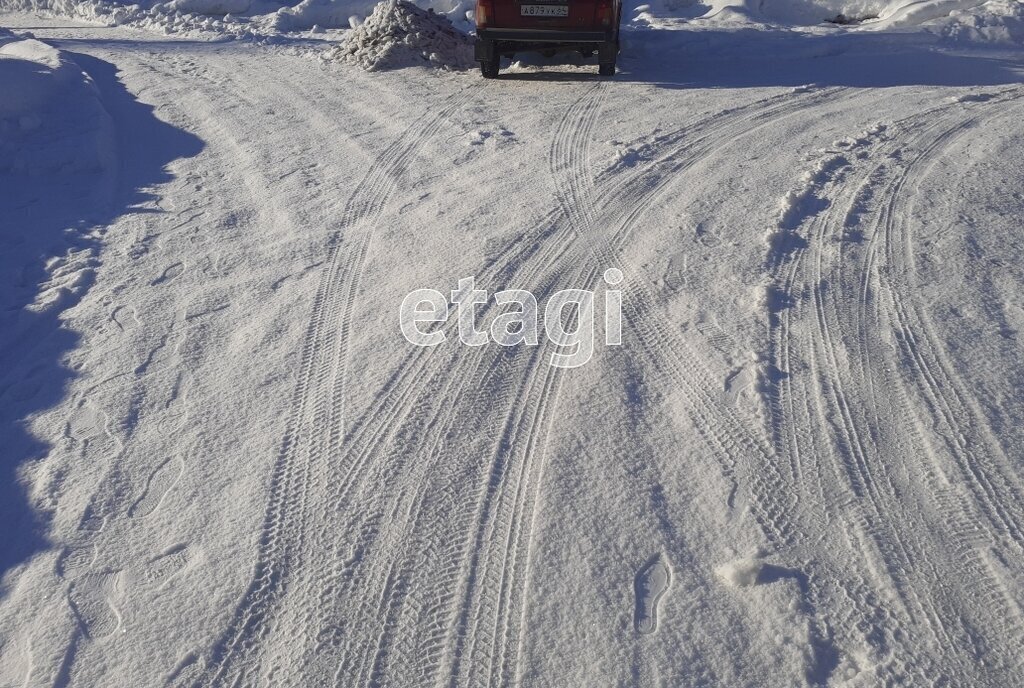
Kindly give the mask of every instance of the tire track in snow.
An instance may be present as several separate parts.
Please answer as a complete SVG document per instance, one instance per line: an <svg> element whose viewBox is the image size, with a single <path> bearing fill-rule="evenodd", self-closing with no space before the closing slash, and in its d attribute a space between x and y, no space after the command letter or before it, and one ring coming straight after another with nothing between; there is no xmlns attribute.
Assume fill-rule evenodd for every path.
<svg viewBox="0 0 1024 688"><path fill-rule="evenodd" d="M380 438L385 434L387 439L390 437L390 433L377 432L373 435L364 452L364 454L368 456L373 454ZM474 376L467 376L463 373L457 373L443 368L439 374L440 378L439 383L445 379L449 380L458 377L464 380L469 380L474 379ZM513 261L519 263L524 262L526 255L535 253L539 256L543 254L547 249L547 247L538 252L537 250L528 246L525 249L525 255L520 255L519 260ZM402 395L402 398L407 398L411 396L415 397L415 393L425 386L419 385L414 388L407 391L407 393ZM486 272L501 270L505 268L498 262L492 264L493 270L485 270L484 277L490 276ZM382 638L378 643L378 648L390 641L386 638ZM379 425L380 430L387 430L387 426L392 424L391 422ZM426 388L438 389L438 388L435 384L425 385ZM414 528L422 522L427 522L418 517L416 524L414 524ZM482 399L478 402L485 407L487 404L487 400ZM407 364L402 367L411 370L419 370L414 368ZM390 607L394 610L398 609L399 605L393 603ZM376 551L387 551L389 548L375 548ZM496 436L500 434L497 428L495 434ZM376 654L381 655L382 653L379 649ZM549 218L545 221L553 220L555 218ZM388 420L393 422L393 416ZM463 394L464 389L458 393ZM372 529L371 534L376 534ZM406 419L402 419L402 422L406 422ZM380 480L374 480L376 484ZM487 419L480 419L485 421ZM385 463L390 464L390 462L386 462Z"/></svg>
<svg viewBox="0 0 1024 688"><path fill-rule="evenodd" d="M508 481L510 486L517 485L517 493L531 495L535 490L523 489L523 485L529 480L521 478L532 474L527 467L535 452L530 446L530 439L525 442L528 448L522 457L516 457L516 440L506 439L488 451L496 456L491 463L492 469L483 476L484 480L475 479L481 486L469 502L477 506L471 511L462 510L463 515L457 519L460 525L453 529L453 536L449 538L439 538L438 534L429 530L445 518L443 513L430 514L428 519L423 514L417 515L410 540L415 540L418 544L410 549L414 555L434 549L438 540L445 540L456 544L440 559L458 561L468 561L467 567L450 567L429 584L434 593L427 592L428 596L444 595L445 591L463 589L464 600L461 613L464 621L469 618L464 615L478 606L479 602L468 600L481 593L472 585L466 583L478 580L477 564L487 543L493 542L491 537L482 537L492 526L487 524L494 518L511 530L522 522L521 518L514 517L508 522L509 509L500 507L512 491L511 487L499 491L506 474L515 475L517 469L521 471L518 479ZM432 620L426 624L416 623L416 611L420 606L417 601L425 595L416 589L404 589L398 585L390 585L390 591L385 593L386 601L380 606L387 609L384 625L385 630L375 644L373 664L368 677L370 685L376 685L386 676L388 664L401 666L404 661L408 661L408 643L396 653L390 647L402 643L386 630L394 627L403 615L414 623L403 624L406 629L429 628L437 629L435 633L428 633L428 638L418 645L429 649L426 653L419 652L412 655L435 654L446 645L456 644L456 654L460 654L459 645L467 639L463 621L458 623L464 628L455 631L455 639L446 642L444 638L451 633L452 623L443 619L446 613L444 605L435 607L432 611ZM495 405L495 398L505 398L513 401L518 398L529 397L531 388L537 387L529 381L536 376L538 367L545 356L543 350L530 354L531 361L524 371L514 367L506 372L485 374L484 376L460 376L467 379L486 379L490 377L503 380L513 380L524 377L528 380L523 385L524 393L515 393L515 388L507 388L496 395L486 394L476 400L472 407L479 411ZM521 423L522 413L516 412L513 403L508 420L504 420L490 432L479 433L493 437L510 437L510 428ZM576 107L571 107L563 118L559 131L578 131L579 127L575 113ZM419 573L430 565L430 561L421 561L418 565L407 564L402 567L408 577L413 570ZM598 104L595 87L579 101L593 104L588 112L595 110ZM493 371L495 366L503 367L509 354L497 349L497 360L489 364L488 368ZM535 438L536 417L526 425L527 438ZM511 588L521 589L521 585L510 587L506 579L500 586L508 601ZM365 670L360 670L357 666L365 666L365 661L357 665L354 676L363 676ZM387 580L393 580L396 565L393 561ZM446 492L450 492L452 487L458 489L458 483L449 480ZM494 423L485 414L478 422L487 424ZM453 370L445 372L445 377L451 378L460 375ZM447 507L458 505L458 499L444 501ZM415 531L422 526L427 532L417 536ZM470 363L475 361L479 366L479 357L470 356ZM460 670L457 666L452 669L452 675L457 676ZM497 502L498 517L491 515ZM516 544L508 544L505 549L516 549ZM475 544L468 538L476 532ZM427 670L436 671L441 668L435 665ZM541 393L541 407L547 392ZM388 551L387 547L377 547L377 551ZM496 627L505 628L508 624L497 623ZM485 593L480 598L487 604L487 597ZM464 387L459 390L460 396L466 392ZM502 566L499 570L505 571L510 567ZM459 414L464 417L474 411ZM492 642L490 650L498 646ZM470 633L474 640L477 635ZM490 573L497 569L489 568ZM507 601L503 608L509 607ZM550 389L546 386L540 389Z"/></svg>
<svg viewBox="0 0 1024 688"><path fill-rule="evenodd" d="M325 474L331 471L329 449L336 447L342 432L344 368L347 355L347 324L353 299L358 289L358 277L373 230L373 222L393 192L399 176L417 150L437 131L437 124L462 106L469 97L461 92L453 95L438 113L415 122L379 155L351 195L331 242L330 256L313 304L312 315L303 348L299 379L293 397L293 412L274 468L254 577L228 628L216 643L208 665L209 685L229 684L247 674L261 658L255 656L256 645L269 631L270 617L278 611L285 588L285 579L294 573L306 579L297 581L297 606L314 604L319 597L307 593L320 572L307 562L307 539L312 534L309 510L315 506L324 507L330 496L315 488L325 483ZM327 445L320 443L326 427L328 435ZM310 616L311 610L295 611L300 616Z"/></svg>
<svg viewBox="0 0 1024 688"><path fill-rule="evenodd" d="M707 391L717 387L707 371L693 363L698 357L690 350L688 356L673 356L668 352L691 349L688 344L664 329L656 314L648 314L647 305L657 301L644 285L629 280L622 286L625 312L633 316L630 321L646 354L661 365L664 373L676 383L675 391L682 390L694 414L694 425L713 450L724 476L738 489L736 469L740 454L756 456L764 470L752 470L748 477L755 485L755 515L769 539L780 543L789 540L784 524L786 508L777 504L767 505L756 500L773 501L772 495L789 494L775 466L770 447L757 439L731 407L723 406L718 398ZM764 99L750 112L741 107L664 137L667 151L620 188L600 210L613 216L607 219L602 216L602 226L615 227L604 248L590 251L598 265L616 265L633 229L651 206L683 173L741 137L749 135L786 117L804 112L814 104L852 97L846 89L832 88L799 97L789 94ZM568 208L589 207L588 202L578 198L562 202ZM576 226L593 226L591 218L576 212ZM710 427L723 427L723 439L709 431ZM585 284L594 284L598 274L594 269ZM579 193L579 187L570 183L566 192ZM661 174L651 179L650 170L657 170Z"/></svg>
<svg viewBox="0 0 1024 688"><path fill-rule="evenodd" d="M351 481L350 481L343 486L343 489L346 489L352 485ZM376 528L371 522L370 527L371 534ZM390 436L392 433L387 432L383 434L386 436ZM368 450L365 456L368 456L372 453ZM381 500L379 495L375 498L379 501ZM345 498L338 501L341 502L346 502ZM381 427L382 430L386 430L388 429L382 426ZM345 474L350 474L355 473L350 471ZM366 529L366 523L361 529ZM376 437L380 437L379 433ZM372 441L371 445L374 443ZM339 596L335 598L338 599ZM382 462L377 462L380 463ZM383 462L386 463L388 462Z"/></svg>
<svg viewBox="0 0 1024 688"><path fill-rule="evenodd" d="M590 232L595 221L587 212L576 212L579 208L589 209L593 204L593 198L589 196L592 190L587 184L570 178L559 185L560 195L563 206L572 219L575 230L579 233ZM642 214L642 209L651 202L650 198L665 185L657 185L652 188L647 184L649 190L647 194L641 194L636 200L635 210L627 215L618 227L620 236L627 234L629 230ZM583 284L591 284L596 282L598 272L596 268L591 268L589 275L584 280ZM556 153L552 157L557 161L557 153L561 144L557 138L552 150ZM555 162L555 171L569 166L564 163ZM606 259L603 263L599 262L598 265L615 265ZM683 168L685 163L676 167ZM706 155L706 150L700 152Z"/></svg>
<svg viewBox="0 0 1024 688"><path fill-rule="evenodd" d="M980 582L987 587L993 583L992 574L976 555L969 555L977 550L969 543L961 543L961 556L966 553L975 561L949 563L952 568L940 573L928 553L941 542L934 542L926 551L917 546L916 557L904 565L910 571L928 568L932 571L928 588L930 593L927 597L915 594L920 585L912 582L904 586L913 597L912 601L918 618L922 617L930 628L936 655L942 656L944 648L970 646L974 632L960 620L964 610L957 609L955 601L949 599L940 581L951 576L968 582L968 586ZM881 217L897 217L896 205L906 201L903 189L906 182L917 177L922 162L939 156L961 136L974 126L977 117L961 117L950 126L949 121L956 118L940 118L924 127L921 135L914 134L911 140L925 143L917 155L901 166L899 173L885 190L882 197L889 199L883 204ZM946 505L954 508L940 514L946 524L953 526L950 530L957 538L963 529L952 524L968 519L972 523L978 523L976 515L968 515L962 506L954 507L959 500L944 478L938 479L931 473L936 460L933 455L930 464L923 465L920 470L925 473L937 498L943 498ZM912 450L912 456L933 453L919 431L906 434L916 438L918 446ZM952 661L958 661L957 674L969 676L974 668L971 658L954 656ZM860 291L859 312L867 312L866 296L869 292L866 285ZM905 413L914 413L905 392L898 395L905 408ZM871 255L872 263L879 232L877 226L872 232ZM924 532L920 526L905 529L911 533ZM888 371L891 376L898 376L897 367ZM882 414L876 411L876 421L882 424ZM871 273L866 270L862 279L869 279ZM949 470L939 467L939 474L943 475ZM999 623L999 618L991 618L991 622ZM870 367L865 370L870 381ZM888 237L883 235L882 242L888 242ZM879 517L878 522L889 521ZM880 279L877 271L874 279ZM907 518L917 515L911 512ZM1019 610L1015 616L1019 622ZM876 402L872 409L879 408ZM897 433L897 442L902 433ZM896 490L890 483L890 490ZM1019 655L1019 648L1013 652Z"/></svg>
<svg viewBox="0 0 1024 688"><path fill-rule="evenodd" d="M929 579L890 585L904 599L899 620L880 609L874 595L862 593L871 588L862 579L851 589L863 591L849 597L854 607L860 607L861 624L888 629L889 641L902 648L894 652L893 681L925 672L936 680L944 671L928 657L912 657L905 640L916 619L923 619L936 649L968 646L972 640L940 583L944 576L919 542L901 537L900 529L920 535L929 531L913 511L903 508L900 493L884 463L872 465L880 450L875 441L885 418L890 424L895 420L892 408L881 414L871 376L877 372L870 363L859 367L871 395L874 423L854 413L852 405L845 399L845 376L831 332L857 332L843 346L856 351L855 361L866 361L869 354L867 320L875 231L864 265L854 273L859 286L857 307L844 309L840 295L849 291L832 285L822 267L826 239L851 226L850 218L860 213L856 206L872 194L884 165L857 169L858 183L850 185L853 192L839 194L845 215L830 211L813 222L810 248L799 250L780 289L784 294L799 295L775 320L774 349L781 354L779 369L792 371L790 319L799 315L804 300L812 300L818 332L811 342L812 355L811 376L826 394L814 395L814 385L804 384L802 397L830 398L838 410L834 414L819 405L819 422L824 426L832 416L831 424L842 436L840 455L854 454L853 465L847 464L849 486L855 498L867 497L872 507L870 516L851 503L856 514L853 526L869 539L893 582L928 569ZM916 161L933 151L943 151L950 138L963 131L973 120L959 121L948 127L951 118L938 116L948 105L899 123L911 129L911 140L931 141ZM976 565L971 572L954 567L952 576L991 583L992 578ZM896 181L886 189L890 205L895 204L903 182ZM806 256L810 256L805 288L795 280ZM957 675L972 675L970 659L958 661ZM899 514L916 525L898 527L890 522L893 514ZM787 446L796 452L805 438L793 433ZM913 160L896 179L905 179L914 172ZM783 386L783 402L792 400L791 385ZM903 456L919 454L921 449L909 448L898 453ZM802 420L776 420L794 429ZM857 314L851 327L844 327L851 311ZM929 589L927 597L917 594L919 586ZM792 403L774 406L794 412ZM849 617L837 626L852 628ZM857 428L868 423L867 433ZM904 217L894 211L889 217ZM895 442L902 442L898 431Z"/></svg>
<svg viewBox="0 0 1024 688"><path fill-rule="evenodd" d="M832 333L841 331L834 287L823 275L822 265L825 243L832 235L830 224L832 212L824 212L812 220L807 247L798 250L793 269L803 277L803 283L790 284L793 292L801 294L792 307L795 316L801 316L804 301L809 301L815 327L807 345L811 374L803 388L803 397L817 399L818 415L815 426L832 428L839 451L835 455L843 471L851 492L846 507L854 513L849 517L841 516L847 526L864 535L860 542L878 563L871 568L884 570L883 590L894 591L899 599L900 620L893 623L891 612L885 616L886 624L879 627L889 630L887 642L900 648L892 652L896 666L896 678L905 678L919 672L935 677L935 668L928 665L928 658L917 656L913 648L906 646L898 629L909 627L917 609L926 620L933 609L916 594L914 584L906 584L901 572L919 568L923 558L905 540L891 521L892 514L902 514L904 519L914 520L898 499L898 493L885 464L872 465L879 454L874 428L863 428L845 391L852 383L844 374L845 349L841 350ZM840 186L840 196L829 205L833 208L843 208L845 175L841 166L831 182ZM862 609L862 618L879 619L878 609ZM868 584L860 578L854 588L863 591ZM792 281L799 276L791 273Z"/></svg>
<svg viewBox="0 0 1024 688"><path fill-rule="evenodd" d="M623 241L632 227L639 219L644 211L664 188L666 184L652 184L639 173L635 179L643 180L642 189L636 189L630 185L622 185L634 202L624 207L630 210L623 216L623 205L610 204L601 210L609 213L611 217L600 216L600 226L612 226L618 228L614 237ZM593 187L584 180L576 180L569 178L559 185L561 202L571 219L575 230L580 234L593 233L599 224L589 210L594 204ZM674 150L664 157L675 160L671 171L679 172L712 153L714 145L698 146L695 151L688 150L691 144L686 144L683 150ZM796 112L801 107L785 101L777 110L770 108L754 113L753 119L762 120L766 124L787 112ZM740 131L720 133L720 137L711 140L721 145L722 139L730 143L735 136L754 131L760 127L751 124L749 119L742 118L736 126ZM617 264L606 258L598 262L583 279L583 284L592 285L597 282L600 267ZM569 167L563 163L559 167L556 162L556 169ZM559 144L557 139L553 150L558 151ZM569 259L577 258L570 255Z"/></svg>
<svg viewBox="0 0 1024 688"><path fill-rule="evenodd" d="M528 245L525 252L528 256L533 255L535 259L544 256L556 260L561 256L565 255L565 246L563 241L554 242L548 241L538 249ZM397 433L397 428L388 428L383 425L376 425L376 430L369 428L369 435L375 440L368 443L364 458L368 461L375 452L369 451L371 447L377 444L377 438L381 438L386 441ZM394 574L387 579L393 582L387 584L384 594L393 599L402 596L404 587L409 584L402 579L401 574ZM366 519L360 529L367 531L366 541L370 541L375 537L374 532L379 529L379 525L383 518L382 514ZM400 403L395 404L392 397L388 397L391 401L392 408L398 409L398 413L408 412L404 402L408 400L414 400L416 396L416 389L413 385L400 399ZM503 667L511 666L512 661L499 660L499 664ZM386 602L386 606L393 609L402 607L397 605ZM404 379L415 381L410 372ZM516 586L505 586L504 590L513 590ZM355 475L346 471L345 475ZM555 251L550 247L554 243ZM407 369L415 371L417 367ZM501 266L497 261L494 266ZM339 674L339 679L345 677ZM340 599L339 595L334 599ZM396 661L396 665L401 663ZM362 428L367 426L359 426Z"/></svg>
<svg viewBox="0 0 1024 688"><path fill-rule="evenodd" d="M582 129L574 124L573 126L567 128L563 128L563 131L574 132L578 132ZM592 110L588 110L589 113Z"/></svg>
<svg viewBox="0 0 1024 688"><path fill-rule="evenodd" d="M556 134L552 149L552 170L561 204L575 232L581 236L594 233L603 227L609 226L617 228L616 237L624 237L667 184L652 184L645 177L646 168L633 178L642 181L640 190L629 184L622 186L630 193L629 204L608 204L600 209L605 215L597 215L591 211L595 204L595 190L585 174L563 176L566 171L581 168L573 163L574 151L579 150L579 146L570 142L574 139L585 140L590 137L589 122L596 119L596 109L582 100L578 105L583 123L560 136ZM721 146L732 142L735 136L755 131L760 127L750 121L761 121L766 124L776 121L778 116L800 110L802 105L792 103L790 98L785 98L777 108L768 107L754 112L751 118L737 117L736 132L723 127L726 131L710 141L700 141L709 145L696 147L695 151L689 150L691 143L684 144L683 150L673 150L664 157L674 159L673 172L681 171L712 153L715 143ZM597 284L601 266L616 265L607 258L588 268L580 283L590 286ZM579 256L570 253L564 256L563 262L575 265Z"/></svg>
<svg viewBox="0 0 1024 688"><path fill-rule="evenodd" d="M833 378L841 375L823 301L832 288L826 290L821 275L822 245L828 235L825 230L826 223L819 216L813 220L807 241L795 238L795 233L785 239L791 246L774 246L776 256L794 255L791 259L774 261L777 273L788 267L785 279L776 274L775 281L780 300L786 301L777 317L772 317L774 350L782 352L783 357L778 359L779 368L792 376L794 369L791 351L802 351L790 330L791 318L798 320L806 316L817 325L813 335L803 347L809 375L802 377L804 384L790 382L785 388L792 396L794 383L799 389L798 396L806 400L814 399L817 413L809 414L807 427L833 427L840 450L837 456L845 474L838 477L841 485L845 479L851 493L845 498L846 508L854 511L853 522L841 515L846 529L854 528L860 539L847 538L849 550L860 549L874 561L880 560L889 580L894 582L893 557L877 551L886 544L885 535L879 535L875 523L885 510L867 465L867 453L862 436L852 422L842 380ZM881 613L875 595L865 596L862 591L871 589L864 580L848 573L858 581L846 590L858 591L847 596L860 612L849 609L838 627L842 629L853 627L859 612L861 622L869 622L872 628L888 629L891 625L891 613ZM798 433L797 422L777 419L773 425L788 428L791 434L789 447L796 453L810 433ZM845 158L839 155L840 165L831 164L826 176L828 185L841 185L845 180ZM810 301L813 318L803 315L804 303ZM864 499L871 507L866 514L857 504ZM902 664L910 652L900 651L896 660ZM818 601L823 591L815 587L811 595ZM906 677L907 669L901 665L896 674ZM904 619L901 623L905 626L906 598L902 598ZM886 639L878 642L888 644L894 634L890 632ZM829 399L835 408L832 412L824 404ZM828 511L824 497L818 506ZM882 581L883 587L892 590L894 585ZM841 198L829 205L835 208ZM842 609L842 605L834 605L831 609ZM878 570L877 564L871 564L872 570ZM800 465L799 457L792 464Z"/></svg>
<svg viewBox="0 0 1024 688"><path fill-rule="evenodd" d="M500 502L495 521L500 537L478 537L476 551L491 546L488 558L495 557L499 561L485 569L484 585L498 591L488 610L493 616L493 622L487 626L482 661L475 656L481 634L477 629L463 630L460 640L468 636L472 640L468 653L468 681L460 680L458 661L453 665L451 686L469 683L508 685L516 676L522 627L510 628L513 624L522 624L527 581L526 559L532 537L536 501L546 444L547 429L537 430L552 422L557 404L557 391L564 374L559 368L544 365L551 347L545 346L537 350L538 363L543 369L536 382L530 381L525 385L527 406L522 416L531 419L522 431L525 435L521 474L501 496L515 492L510 504L502 508ZM587 91L562 118L554 135L549 155L550 170L564 215L578 236L593 222L594 188L589 151L594 128L603 103L605 84L600 83ZM540 470L533 470L531 466L539 453ZM507 648L510 636L515 638L515 648ZM471 608L467 598L463 620ZM580 276L578 272L568 283L573 285ZM487 670L483 676L476 674L486 664ZM544 418L549 403L552 408L548 418ZM495 463L495 476L500 466Z"/></svg>
<svg viewBox="0 0 1024 688"><path fill-rule="evenodd" d="M233 108L227 113L214 113L209 105L204 108L207 112L203 122L210 122L216 130L216 139L228 141L236 155L237 159L250 161L245 169L257 171L255 177L259 180L261 167L257 152L253 152L241 142L235 140L230 127L219 124L223 119L223 114L230 114ZM173 674L170 681L181 683L187 682L191 684L201 680L210 681L215 680L208 675L195 678L191 678L194 667L199 658L193 654L190 661L177 668ZM262 184L253 181L249 174L243 177L246 186L253 190L254 197L259 194L256 192L271 187L270 181L264 179ZM224 81L208 74L204 70L195 75L205 79L219 89L223 86ZM277 201L271 196L270 206L280 220L283 215L285 222L289 220L281 208L277 207ZM316 346L310 347L311 342L315 344L317 340L307 340L304 362L312 364L311 352L316 349ZM281 509L280 503L275 503L273 493L271 499L271 504L267 509ZM315 329L317 338L323 336L323 328L311 328L311 333ZM251 647L246 648L239 645L232 648L232 652L244 650L251 651ZM249 619L259 618L259 614L249 617ZM261 543L261 547L268 546L269 542ZM318 294L318 298L322 300L324 294ZM275 480L280 480L281 476L275 476ZM199 105L206 104L201 99ZM265 523L265 531L269 526ZM290 473L286 476L291 480ZM319 310L323 305L317 305ZM181 676L180 681L175 677ZM240 114L235 117L241 119ZM336 264L330 267L337 268ZM322 280L321 287L325 284ZM254 104L252 100L249 104Z"/></svg>
<svg viewBox="0 0 1024 688"><path fill-rule="evenodd" d="M876 339L864 320L846 323L850 316L866 316L869 307L864 289L856 290L857 302L853 308L844 303L841 289L821 287L830 274L822 271L822 248L828 235L835 233L829 223L845 227L863 190L863 184L851 197L842 218L826 214L821 223L821 231L812 245L815 250L813 281L817 286L813 293L819 320L820 339L833 354L830 364L823 368L836 378L835 394L847 408L841 413L849 435L859 443L853 449L860 451L859 463L864 469L864 483L873 489L874 514L860 514L862 532L873 539L887 565L888 574L911 619L923 619L936 654L941 656L943 647L966 647L971 641L940 582L951 573L940 573L930 553L940 546L921 512L904 504L900 488L892 478L897 467L884 459L885 451L878 438L884 439L896 449L888 455L906 460L928 453L919 440L916 447L906 438L914 438L913 432L888 432L886 427L900 424L902 414L890 406L883 407L875 391L874 377L878 371L871 362L872 347L864 344ZM948 116L941 106L926 114L898 124L912 132L911 140L934 139L936 145L944 141L950 131L960 131L966 124ZM839 333L842 342L844 330L858 335L846 338L845 347L853 352L853 361L864 361L858 377L856 363L846 376L835 355L837 344L831 341L831 331ZM869 391L870 404L855 418L852 404L845 399L844 386L858 383ZM861 265L851 281L856 284L862 279L870 279L870 270ZM922 660L933 677L940 676L943 669L935 665L931 658ZM971 675L971 663L961 660L956 675ZM845 283L841 251L838 283ZM923 582L913 580L908 574L926 576ZM893 515L902 517L902 525L896 526ZM953 575L964 575L964 571L954 569ZM909 648L899 655L912 656ZM874 175L870 173L864 183L870 183ZM927 595L918 594L921 589L929 590ZM941 486L932 484L937 493Z"/></svg>
<svg viewBox="0 0 1024 688"><path fill-rule="evenodd" d="M777 359L777 367L787 376L780 383L781 405L791 415L775 419L774 426L790 432L783 450L794 456L792 466L802 466L801 452L815 457L832 452L831 445L816 442L810 428L829 427L829 412L821 400L836 400L841 409L835 415L845 422L842 392L827 383L827 371L835 369L835 361L827 361L821 340L828 335L820 312L821 292L820 281L803 275L810 270L806 263L815 263L815 256L809 248L797 248L791 262L779 265L789 270L779 289L782 294L793 295L791 304L782 309L775 320L775 350L781 354ZM839 460L847 474L838 476L841 484L844 480L849 484L850 494L842 499L846 507L858 510L853 522L839 514L844 530L864 537L846 537L847 550L864 552L861 556L877 562L876 546L879 540L874 534L871 521L854 506L854 500L867 496L872 506L872 516L879 517L878 500L863 462L864 452L860 436L842 424L844 454L853 452L857 459L853 464ZM839 622L832 624L840 635L848 628L890 629L892 617L864 579L852 572L845 572L846 576L855 579L852 584L840 585L850 603ZM791 321L803 318L803 301L812 300L814 320L817 326L816 336L808 344L798 340L790 331ZM804 385L795 379L794 353L805 356L808 363ZM845 609L841 601L828 605L820 602L827 595L816 585L811 593L817 607L835 610ZM831 514L835 509L828 508L829 498L822 494L819 503L809 499L805 504ZM876 652L887 652L892 635L891 630L887 636L876 643ZM804 414L796 419L794 398L804 400ZM809 238L817 245L823 241L825 233L818 231ZM823 579L842 580L832 575L825 575ZM906 672L901 668L898 674L905 677Z"/></svg>
<svg viewBox="0 0 1024 688"><path fill-rule="evenodd" d="M988 616L989 629L1002 629L1004 642L1009 642L1011 681L1020 681L1024 646L1024 617L1004 578L995 570L985 550L1003 551L1003 555L1018 562L1024 550L1022 489L1011 462L987 423L986 418L955 371L921 301L903 299L916 291L912 237L907 220L916 197L903 192L920 186L941 154L977 125L1006 115L1017 116L1022 107L1008 107L1024 97L1019 88L986 101L981 113L941 132L910 159L888 190L887 201L875 224L886 260L877 267L882 305L891 319L903 363L914 369L917 395L929 410L933 432L937 432L974 498L973 504L991 526L990 542L979 541L975 531L976 515L960 507L948 519L955 535L967 532L958 552L965 560L961 575L973 584L982 585L984 598L996 597L997 611ZM946 504L956 500L954 492L946 491ZM995 109L995 116L985 116L988 109Z"/></svg>
<svg viewBox="0 0 1024 688"><path fill-rule="evenodd" d="M712 450L724 477L738 489L737 466L753 457L757 463L742 476L751 482L754 516L768 539L777 544L787 543L796 531L787 521L792 505L777 500L795 492L778 470L771 446L761 441L732 408L709 391L718 388L709 372L697 363L699 357L686 341L666 330L649 305L657 301L645 285L628 279L622 287L624 314L645 353L673 384L672 390L681 392L688 405L695 428ZM653 203L686 171L742 136L747 136L786 117L803 113L818 102L833 102L852 97L849 89L833 88L797 98L792 94L766 99L767 105L748 114L739 108L740 116L728 116L724 127L709 126L707 132L701 127L680 136L685 143L657 158L651 166L662 174L652 180L646 173L624 185L620 194L612 197L607 205L625 209L614 222L614 231L605 239L606 245L591 252L599 265L615 265L633 230ZM676 351L687 352L682 356L671 354ZM619 199L629 199L634 202L624 203Z"/></svg>
<svg viewBox="0 0 1024 688"><path fill-rule="evenodd" d="M969 120L946 131L912 160L890 189L888 202L879 221L886 261L879 269L884 291L883 297L895 318L897 340L906 360L916 369L922 393L935 419L945 426L943 438L953 456L963 457L961 468L980 502L986 505L990 521L1001 528L1017 545L1024 545L1023 515L1017 506L1023 503L1018 484L1004 472L1010 463L990 430L985 428L984 415L965 391L963 382L953 370L923 308L905 303L901 292L913 289L912 263L912 238L899 211L909 202L902 190L910 183L918 181L918 170L941 152L940 144L949 145L976 123ZM967 426L980 429L982 452L975 451L968 439L972 434ZM1000 460L1001 466L994 464L989 452ZM959 418L971 419L968 423L959 422ZM902 265L905 274L897 273Z"/></svg>

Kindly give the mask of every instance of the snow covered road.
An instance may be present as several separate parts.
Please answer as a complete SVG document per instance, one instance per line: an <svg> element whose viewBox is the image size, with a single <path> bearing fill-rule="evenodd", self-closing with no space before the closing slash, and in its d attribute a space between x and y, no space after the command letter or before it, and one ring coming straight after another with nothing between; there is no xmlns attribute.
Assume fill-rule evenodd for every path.
<svg viewBox="0 0 1024 688"><path fill-rule="evenodd" d="M940 51L918 34L820 36L783 32L632 32L620 77L599 81L593 65L515 66L499 81L423 68L373 74L317 58L327 45L308 37L271 46L170 37L8 13L0 24L50 43L87 73L113 125L88 139L103 155L84 171L63 164L19 176L0 165L4 222L4 330L0 343L3 519L20 524L0 549L0 686L428 686L780 686L1012 686L1024 683L1024 285L1024 57L1020 52ZM590 362L571 370L549 365L557 344L463 346L449 317L444 345L416 348L399 331L399 305L413 289L453 290L470 275L480 290L529 289L542 303L560 288L593 290L598 337ZM621 291L622 345L604 344L611 288ZM502 310L490 300L476 311L487 324Z"/></svg>

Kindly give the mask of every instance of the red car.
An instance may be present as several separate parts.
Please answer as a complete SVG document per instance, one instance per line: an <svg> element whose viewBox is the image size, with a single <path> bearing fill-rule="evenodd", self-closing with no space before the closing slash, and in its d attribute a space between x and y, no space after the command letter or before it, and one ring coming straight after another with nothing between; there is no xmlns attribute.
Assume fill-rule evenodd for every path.
<svg viewBox="0 0 1024 688"><path fill-rule="evenodd" d="M477 0L476 11L477 36L474 53L485 78L494 78L498 76L500 57L523 51L537 51L550 56L558 51L579 51L585 58L598 53L599 75L614 76L619 44L619 28L621 16L621 0Z"/></svg>

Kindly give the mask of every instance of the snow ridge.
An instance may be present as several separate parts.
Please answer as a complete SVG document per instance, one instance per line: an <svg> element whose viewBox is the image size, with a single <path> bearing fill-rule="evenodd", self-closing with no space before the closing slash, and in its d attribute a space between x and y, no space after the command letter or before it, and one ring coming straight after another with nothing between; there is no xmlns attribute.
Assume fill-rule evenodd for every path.
<svg viewBox="0 0 1024 688"><path fill-rule="evenodd" d="M798 247L802 240L795 234L796 229L807 219L828 207L828 202L820 197L819 191L851 164L851 160L864 156L863 149L868 146L887 129L886 124L878 123L859 135L835 141L831 147L821 152L822 157L817 160L810 169L802 174L798 183L782 197L779 203L779 218L777 226L766 237L769 253L769 262L776 261L791 250Z"/></svg>

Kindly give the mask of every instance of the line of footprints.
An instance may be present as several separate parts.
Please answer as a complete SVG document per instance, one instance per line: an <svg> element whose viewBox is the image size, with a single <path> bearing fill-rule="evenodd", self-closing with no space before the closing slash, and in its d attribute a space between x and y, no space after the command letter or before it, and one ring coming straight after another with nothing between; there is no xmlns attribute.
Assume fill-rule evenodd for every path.
<svg viewBox="0 0 1024 688"><path fill-rule="evenodd" d="M120 514L106 514L93 521L98 528L81 527L82 537L78 542L65 548L57 564L57 574L68 583L68 602L85 635L95 641L113 635L122 625L122 616L115 603L126 587L139 585L147 587L161 585L186 567L189 557L187 544L179 543L138 565L132 565L126 570L106 566L99 562L98 538L112 520L118 518ZM144 518L155 512L182 473L183 464L180 458L174 457L162 462L150 475L142 491L122 514L130 519ZM85 525L91 520L88 514L83 519Z"/></svg>

